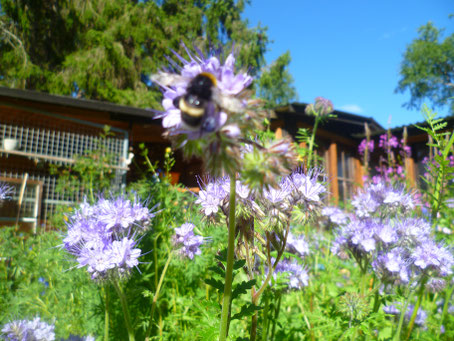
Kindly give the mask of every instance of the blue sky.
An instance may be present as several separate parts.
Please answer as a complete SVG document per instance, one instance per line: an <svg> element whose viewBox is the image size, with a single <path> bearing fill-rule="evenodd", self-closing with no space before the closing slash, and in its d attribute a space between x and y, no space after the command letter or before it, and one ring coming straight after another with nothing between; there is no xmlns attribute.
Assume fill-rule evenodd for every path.
<svg viewBox="0 0 454 341"><path fill-rule="evenodd" d="M251 5L246 7L243 18L248 18L251 28L259 24L268 27L268 35L272 42L266 55L268 64L289 49L292 59L290 69L298 95L298 100L302 102L313 102L315 97L322 96L331 99L336 109L371 117L385 127L405 125L422 121L420 110L409 110L401 106L409 99L409 94L394 94L399 80L399 70L405 49L417 36L417 29L431 20L438 28L445 27L445 37L454 31L454 19L448 19L449 14L454 12L454 0L397 0L393 1L387 0L370 1L366 0L321 0L317 1L297 0L252 0ZM439 111L440 115L447 115L447 110Z"/></svg>

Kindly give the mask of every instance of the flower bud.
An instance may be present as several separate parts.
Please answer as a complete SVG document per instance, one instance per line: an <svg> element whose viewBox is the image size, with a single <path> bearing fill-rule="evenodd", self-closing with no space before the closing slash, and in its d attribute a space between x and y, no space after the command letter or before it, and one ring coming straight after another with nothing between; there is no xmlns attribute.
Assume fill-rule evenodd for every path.
<svg viewBox="0 0 454 341"><path fill-rule="evenodd" d="M333 105L331 101L322 97L317 97L315 100L315 110L319 116L325 116L333 112Z"/></svg>

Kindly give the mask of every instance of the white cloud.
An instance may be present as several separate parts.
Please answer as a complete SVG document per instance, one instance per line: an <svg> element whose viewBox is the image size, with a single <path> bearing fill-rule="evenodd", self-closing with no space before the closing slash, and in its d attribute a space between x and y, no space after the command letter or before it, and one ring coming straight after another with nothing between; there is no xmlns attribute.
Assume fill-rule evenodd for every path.
<svg viewBox="0 0 454 341"><path fill-rule="evenodd" d="M363 110L359 105L355 104L346 104L336 109L343 111L351 113L359 114L363 113Z"/></svg>

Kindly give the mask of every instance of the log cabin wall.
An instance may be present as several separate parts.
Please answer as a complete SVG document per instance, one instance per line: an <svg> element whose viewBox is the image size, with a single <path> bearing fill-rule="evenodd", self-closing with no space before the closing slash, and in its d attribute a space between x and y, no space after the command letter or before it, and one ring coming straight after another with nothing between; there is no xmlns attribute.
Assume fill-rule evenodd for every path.
<svg viewBox="0 0 454 341"><path fill-rule="evenodd" d="M109 125L124 142L121 149L117 151L117 167L126 168L125 160L131 150L135 155L134 162L127 173L127 181L135 181L142 175L143 162L140 158L139 144L144 143L148 149L152 160L162 160L165 149L171 144L161 136L163 132L160 120L152 120L152 112L142 109L122 106L113 104L28 91L4 88L0 87L0 123L5 127L14 127L34 127L39 130L59 132L60 136L52 135L54 139L46 139L55 143L64 135L76 134L97 137L103 125ZM354 187L362 184L363 172L359 158L356 152L358 144L361 139L354 136L363 132L365 121L370 125L372 131L384 129L372 119L337 111L336 118L328 120L319 126L316 138L317 148L315 152L324 160L316 166L324 171L328 184L328 200L333 203L346 200L351 194ZM304 114L305 104L296 103L278 109L270 116L271 128L278 134L287 133L295 138L299 128L312 128L314 122L313 118ZM46 174L45 167L38 166L37 158L29 155L21 155L20 146L16 153L0 154L0 170L15 168L15 178L26 172L40 174L35 176L38 181ZM179 152L175 153L176 160L175 169L181 182L189 187L197 186L196 175L203 174L203 165L196 159L184 160ZM69 152L62 160L54 159L53 162L62 162L73 157ZM41 217L47 217L44 212ZM44 188L44 198L46 193Z"/></svg>

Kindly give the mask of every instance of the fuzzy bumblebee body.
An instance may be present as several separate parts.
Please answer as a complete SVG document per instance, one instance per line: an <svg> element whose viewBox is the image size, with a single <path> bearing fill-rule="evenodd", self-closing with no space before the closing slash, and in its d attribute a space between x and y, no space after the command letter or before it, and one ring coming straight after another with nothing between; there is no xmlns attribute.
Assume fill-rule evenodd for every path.
<svg viewBox="0 0 454 341"><path fill-rule="evenodd" d="M212 104L214 87L216 86L216 79L211 73L200 73L189 82L185 95L175 98L174 103L175 107L179 108L181 112L181 116L182 120L187 126L195 128L200 126L203 123L204 119L207 119L215 108Z"/></svg>
<svg viewBox="0 0 454 341"><path fill-rule="evenodd" d="M217 87L218 81L212 73L206 72L202 72L192 78L188 78L177 74L162 72L152 76L152 80L162 86L179 86L182 84L188 84L185 90L185 94L177 97L173 99L173 104L181 113L181 120L185 128L194 131L198 130L202 132L212 132L216 130L219 125L220 111L234 113L241 112L244 108L242 102L238 99L230 95L222 94Z"/></svg>

